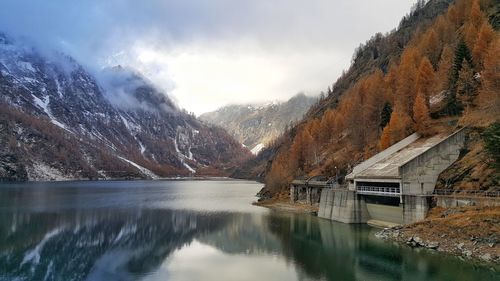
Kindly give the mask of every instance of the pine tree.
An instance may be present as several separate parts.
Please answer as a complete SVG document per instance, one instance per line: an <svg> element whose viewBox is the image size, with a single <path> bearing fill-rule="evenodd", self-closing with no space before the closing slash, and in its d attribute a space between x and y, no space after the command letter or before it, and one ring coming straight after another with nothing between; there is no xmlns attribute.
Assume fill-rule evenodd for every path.
<svg viewBox="0 0 500 281"><path fill-rule="evenodd" d="M390 103L388 102L386 102L380 114L380 128L384 128L389 122L391 117L392 111L392 107Z"/></svg>
<svg viewBox="0 0 500 281"><path fill-rule="evenodd" d="M466 60L469 64L469 65L473 67L473 63L471 54L470 50L465 42L466 41L461 40L457 46L453 63L452 72L450 79L450 83L451 87L452 90L456 90L456 83L458 79L458 76L462 66L463 61Z"/></svg>
<svg viewBox="0 0 500 281"><path fill-rule="evenodd" d="M430 117L429 116L429 110L427 105L428 103L425 96L422 92L418 92L418 93L415 100L413 111L413 115L415 123L414 129L422 135L427 135L430 133L429 130Z"/></svg>
<svg viewBox="0 0 500 281"><path fill-rule="evenodd" d="M457 46L450 79L450 92L447 99L446 111L448 115L458 115L463 110L463 106L457 98L457 83L459 76L460 71L465 60L469 65L469 66L473 66L471 53L465 42L462 39Z"/></svg>
<svg viewBox="0 0 500 281"><path fill-rule="evenodd" d="M500 169L500 123L498 122L494 122L496 123L491 124L481 135L485 143L485 147L488 152L495 161L495 166Z"/></svg>

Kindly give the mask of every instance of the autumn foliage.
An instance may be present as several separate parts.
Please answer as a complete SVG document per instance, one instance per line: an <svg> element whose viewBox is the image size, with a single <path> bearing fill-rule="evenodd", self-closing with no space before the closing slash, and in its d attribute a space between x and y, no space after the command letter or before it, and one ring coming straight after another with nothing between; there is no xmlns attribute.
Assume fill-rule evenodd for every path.
<svg viewBox="0 0 500 281"><path fill-rule="evenodd" d="M467 114L489 110L492 116L499 117L500 99L500 42L499 33L494 30L482 8L491 5L490 1L458 0L442 14L435 16L433 20L420 25L410 33L401 28L409 18L403 20L398 31L384 36L378 34L367 43L367 52L376 47L379 51L384 48L400 55L377 66L359 66L364 53L357 49L349 74L357 79L352 83L347 82L345 72L338 80L323 103L313 107L306 118L288 131L281 137L278 151L270 164L266 179L267 188L278 190L285 187L295 176L320 174L333 175L339 171L346 173L355 164L415 132L429 136L440 129L433 125L443 118L465 118ZM396 33L411 36L401 51L397 51L398 41ZM456 106L458 117L449 117L451 110L447 106ZM470 54L461 54L461 48L462 43ZM459 111L461 107L467 107L466 113ZM373 52L372 60L376 60L378 54ZM426 4L418 2L422 9Z"/></svg>

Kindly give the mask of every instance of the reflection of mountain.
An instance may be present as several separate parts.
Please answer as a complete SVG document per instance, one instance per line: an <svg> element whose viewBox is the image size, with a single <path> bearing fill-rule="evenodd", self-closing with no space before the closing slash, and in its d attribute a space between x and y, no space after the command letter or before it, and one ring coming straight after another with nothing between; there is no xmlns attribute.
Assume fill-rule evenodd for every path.
<svg viewBox="0 0 500 281"><path fill-rule="evenodd" d="M212 232L223 227L230 220L230 215L217 214L216 218L209 215L189 212L161 210L119 211L107 212L103 209L90 212L73 212L66 214L20 214L2 215L0 222L0 280L11 280L22 277L18 280L42 280L47 276L52 280L83 280L87 275L90 279L109 280L131 280L156 269L171 252L190 242L197 235Z"/></svg>
<svg viewBox="0 0 500 281"><path fill-rule="evenodd" d="M373 236L373 230L365 226L355 226L332 222L305 215L274 213L235 213L213 212L207 213L175 210L119 209L96 208L84 211L67 211L63 213L28 213L24 212L0 213L0 280L134 280L146 278L152 280L170 278L171 273L179 272L192 276L201 276L206 280L220 280L227 267L231 267L230 273L243 275L250 280L263 276L262 280L283 280L272 276L288 276L286 280L498 280L498 274L483 269L479 270L474 265L427 252L417 252L380 241ZM186 278L196 280L201 278Z"/></svg>

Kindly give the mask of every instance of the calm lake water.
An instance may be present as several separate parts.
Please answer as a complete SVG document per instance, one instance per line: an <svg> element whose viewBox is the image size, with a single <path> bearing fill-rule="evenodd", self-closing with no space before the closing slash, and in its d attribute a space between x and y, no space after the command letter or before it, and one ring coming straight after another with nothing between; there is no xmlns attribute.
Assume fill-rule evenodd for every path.
<svg viewBox="0 0 500 281"><path fill-rule="evenodd" d="M374 236L376 230L366 226L355 226L332 222L311 216L276 212L250 205L262 184L245 181L111 181L107 182L78 182L7 184L0 185L0 280L229 280L485 280L500 280L499 270L469 263L426 250L418 251L381 241Z"/></svg>

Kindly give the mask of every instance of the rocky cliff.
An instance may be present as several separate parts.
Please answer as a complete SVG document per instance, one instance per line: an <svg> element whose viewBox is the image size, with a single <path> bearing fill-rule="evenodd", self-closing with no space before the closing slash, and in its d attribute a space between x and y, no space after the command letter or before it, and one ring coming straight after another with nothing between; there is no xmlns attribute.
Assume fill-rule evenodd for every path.
<svg viewBox="0 0 500 281"><path fill-rule="evenodd" d="M303 94L298 94L285 102L277 102L265 104L231 105L223 107L213 112L202 114L199 118L210 124L214 124L222 127L227 130L230 134L256 154L264 147L283 133L288 125L292 124L303 117L304 113L317 101L317 97L309 97Z"/></svg>

